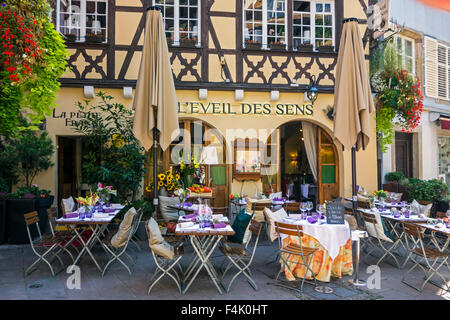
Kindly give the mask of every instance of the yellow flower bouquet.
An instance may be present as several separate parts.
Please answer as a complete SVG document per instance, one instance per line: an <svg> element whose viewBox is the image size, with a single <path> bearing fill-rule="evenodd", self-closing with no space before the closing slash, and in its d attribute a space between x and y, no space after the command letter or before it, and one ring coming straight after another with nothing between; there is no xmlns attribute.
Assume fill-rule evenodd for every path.
<svg viewBox="0 0 450 320"><path fill-rule="evenodd" d="M158 174L157 181L157 187L159 191L161 188L165 188L168 191L173 191L177 190L180 186L180 176L179 174L175 174L170 170L169 170L164 173L162 173ZM153 182L154 181L150 182L146 188L146 191L151 192L153 189Z"/></svg>

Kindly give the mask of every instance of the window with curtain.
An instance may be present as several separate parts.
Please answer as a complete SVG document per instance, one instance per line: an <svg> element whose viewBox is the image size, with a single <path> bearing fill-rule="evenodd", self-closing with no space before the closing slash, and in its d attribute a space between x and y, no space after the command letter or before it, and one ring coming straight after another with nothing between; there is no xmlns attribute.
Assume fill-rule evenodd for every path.
<svg viewBox="0 0 450 320"><path fill-rule="evenodd" d="M191 45L200 46L200 0L154 0L153 4L157 6L161 7L166 35L169 43L176 46Z"/></svg>
<svg viewBox="0 0 450 320"><path fill-rule="evenodd" d="M71 42L87 42L91 41L100 42L107 42L108 7L108 3L107 0L57 0L56 5L56 29L66 37Z"/></svg>

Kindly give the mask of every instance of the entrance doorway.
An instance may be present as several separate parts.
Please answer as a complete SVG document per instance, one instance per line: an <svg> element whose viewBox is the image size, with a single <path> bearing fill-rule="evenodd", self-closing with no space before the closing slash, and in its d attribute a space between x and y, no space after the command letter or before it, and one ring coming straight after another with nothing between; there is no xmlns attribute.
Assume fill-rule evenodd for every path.
<svg viewBox="0 0 450 320"><path fill-rule="evenodd" d="M395 132L395 155L396 171L401 172L408 178L413 177L413 159L412 154L413 156L412 139L412 133Z"/></svg>
<svg viewBox="0 0 450 320"><path fill-rule="evenodd" d="M197 179L204 183L212 187L214 198L211 202L212 206L217 207L224 207L228 206L228 199L229 189L228 178L230 169L225 160L225 156L226 152L224 139L218 131L211 126L200 120L188 119L179 120L180 135L173 140L169 148L164 152L159 148L158 161L158 172L164 172L179 164L177 157L172 158L172 151L176 148L183 147L185 152L190 152L191 155L195 155L196 160L199 160L206 148L215 149L212 154L217 155L217 159L213 159L216 164L204 164L212 159L207 159L201 166L202 177L196 177L195 183ZM144 181L146 186L152 181L153 169L153 160L152 149L147 154L147 170ZM150 193L146 191L146 196L150 196Z"/></svg>
<svg viewBox="0 0 450 320"><path fill-rule="evenodd" d="M320 203L331 200L339 196L338 157L336 148L330 136L320 127L305 121L298 121L285 124L279 128L280 140L280 157L279 174L281 182L281 190L284 196L297 201L311 200Z"/></svg>
<svg viewBox="0 0 450 320"><path fill-rule="evenodd" d="M81 189L82 145L82 137L57 136L58 156L58 177L57 179L58 197L57 201L59 212L63 212L61 206L61 201L63 198L76 197L81 195Z"/></svg>

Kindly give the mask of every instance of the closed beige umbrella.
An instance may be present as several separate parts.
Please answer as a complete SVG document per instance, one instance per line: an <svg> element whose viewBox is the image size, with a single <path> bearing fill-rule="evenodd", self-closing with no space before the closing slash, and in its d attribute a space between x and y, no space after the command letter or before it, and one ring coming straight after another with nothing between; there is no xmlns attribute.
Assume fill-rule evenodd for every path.
<svg viewBox="0 0 450 320"><path fill-rule="evenodd" d="M366 61L365 61L363 45L358 26L358 22L354 20L350 20L344 24L340 43L339 52L335 75L334 118L334 136L345 148L350 149L356 144L356 151L368 144L370 139L370 119L369 114L375 111L375 109L370 87Z"/></svg>
<svg viewBox="0 0 450 320"><path fill-rule="evenodd" d="M157 107L156 127L160 133L159 142L163 150L167 149L172 140L172 135L176 136L179 132L179 128L177 112L177 101L171 66L166 38L163 27L162 16L160 10L148 10L146 19L145 34L142 55L133 106L135 113L133 131L135 135L145 149L148 150L153 146L154 140L153 129L155 126L155 121L154 108Z"/></svg>
<svg viewBox="0 0 450 320"><path fill-rule="evenodd" d="M344 148L351 149L352 171L352 209L353 215L357 220L360 227L363 223L357 214L356 168L356 151L362 147L364 149L370 141L370 113L375 111L364 53L363 45L356 18L344 19L344 21L336 70L334 110L334 137L342 144ZM359 280L359 241L357 241L356 264L356 279L354 279L353 284L358 286L365 285L365 282Z"/></svg>
<svg viewBox="0 0 450 320"><path fill-rule="evenodd" d="M157 164L158 136L161 149L165 151L172 141L172 137L176 137L179 133L179 128L177 110L178 105L165 33L163 28L162 15L158 8L154 7L149 7L147 11L144 42L136 89L133 104L134 115L133 132L144 148L148 151L153 145L153 161L154 202L155 208L158 203L157 198Z"/></svg>

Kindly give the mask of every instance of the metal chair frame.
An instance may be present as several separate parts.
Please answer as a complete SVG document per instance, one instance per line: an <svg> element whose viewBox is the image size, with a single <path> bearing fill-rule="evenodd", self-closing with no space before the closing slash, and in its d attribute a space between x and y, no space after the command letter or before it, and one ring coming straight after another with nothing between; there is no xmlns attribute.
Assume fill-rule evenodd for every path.
<svg viewBox="0 0 450 320"><path fill-rule="evenodd" d="M420 226L408 223L403 223L404 232L410 241L406 241L408 248L408 258L415 264L402 276L402 282L418 291L422 292L426 284L429 282L436 285L431 280L434 275L438 275L443 281L447 288L443 290L449 291L448 280L438 271L445 264L450 271L450 268L447 261L450 256L450 253L445 253L424 244L425 232L425 228ZM419 288L406 280L407 275L417 267L420 267L424 273L425 279ZM435 257L430 257L428 253L432 253ZM423 266L422 262L425 262L426 266ZM438 263L441 258L442 260L439 265ZM433 260L431 264L429 260Z"/></svg>
<svg viewBox="0 0 450 320"><path fill-rule="evenodd" d="M281 267L275 279L278 280L279 277L284 268L290 263L299 263L295 260L290 260L291 256L301 257L302 263L307 269L303 278L300 288L295 288L285 285L280 284L276 284L276 285L293 290L297 291L303 294L303 288L305 282L313 285L317 287L317 282L316 277L314 273L311 268L313 254L318 250L315 248L303 247L301 240L303 236L303 227L300 225L294 225L290 224L282 223L275 221L275 225L279 236L278 240L279 242L279 254L282 262ZM288 236L297 236L299 239L299 245L296 245L295 248L283 247L282 234ZM305 280L309 271L313 278L314 283ZM287 254L287 258L283 258L283 253Z"/></svg>
<svg viewBox="0 0 450 320"><path fill-rule="evenodd" d="M55 234L56 226L55 220L57 216L57 214L56 207L52 207L46 210L48 218L49 226L52 236L54 237L58 236L59 237L64 237L65 239L64 243L65 241L64 247L69 247L75 250L77 256L79 253L79 249L75 246L75 242L71 241L75 236L76 238L76 233L72 230L58 231L57 230Z"/></svg>
<svg viewBox="0 0 450 320"><path fill-rule="evenodd" d="M64 250L71 258L73 262L75 260L69 250L65 246L61 246L61 242L65 239L61 237L53 236L46 238L43 237L39 226L39 219L37 210L24 215L27 232L30 242L32 250L38 257L24 272L24 277L28 276L31 272L28 272L36 265L43 260L47 264L50 269L53 276L55 276L55 273L51 264L56 258L63 268L56 273L58 273L62 271L64 267L64 263L58 254ZM38 233L38 238L33 240L30 230L30 225L35 225L37 229ZM42 253L38 252L37 248L48 248ZM53 255L49 258L46 257L51 254Z"/></svg>
<svg viewBox="0 0 450 320"><path fill-rule="evenodd" d="M117 248L111 245L110 241L111 240L107 238L102 241L101 244L105 250L110 255L109 259L104 268L102 272L102 277L103 277L107 269L112 263L112 262L117 261L121 263L127 270L130 275L132 274L132 270L134 266L135 262L131 256L126 252L131 239L135 231L142 216L142 211L138 211L133 217L130 228L131 229L127 238L123 245L121 247ZM126 256L131 262L130 268L121 258L122 255Z"/></svg>
<svg viewBox="0 0 450 320"><path fill-rule="evenodd" d="M392 243L384 240L380 239L380 235L376 226L378 223L375 214L370 213L362 211L362 217L366 225L365 231L367 229L367 224L369 223L373 224L375 231L375 236L371 235L368 231L368 237L364 244L364 249L370 246L371 250L365 255L364 262L369 265L372 263L367 262L367 257L377 250L382 252L382 256L378 260L376 264L378 266L381 262L381 261L389 256L393 258L398 268L402 268L400 264L393 252L397 247L402 239L393 240ZM392 244L390 248L387 247L387 243ZM386 238L387 236L384 234Z"/></svg>
<svg viewBox="0 0 450 320"><path fill-rule="evenodd" d="M258 243L260 234L262 229L262 224L252 220L250 223L249 230L256 236L255 241L252 249L249 249L248 246L251 241L251 239L246 243L244 247L238 248L240 253L235 254L224 246L220 248L224 254L226 258L230 261L225 269L222 273L222 280L233 265L238 268L238 272L233 276L226 288L227 293L229 292L232 284L237 277L242 274L246 277L250 285L256 290L259 290L255 282L252 278L252 274L250 270L250 267L254 257Z"/></svg>
<svg viewBox="0 0 450 320"><path fill-rule="evenodd" d="M175 267L178 266L182 275L183 275L183 271L181 266L179 262L183 256L181 251L183 242L178 242L173 249L177 251L173 259L169 259L165 257L160 256L154 253L154 251L149 247L156 265L156 269L149 281L148 293L149 295L155 284L161 280L166 275L173 279L178 288L179 292L182 293L182 281L180 275L176 272ZM149 240L150 238L150 232L146 223L146 231Z"/></svg>
<svg viewBox="0 0 450 320"><path fill-rule="evenodd" d="M138 229L139 225L142 220L143 213L142 208L141 208L137 210L137 212L139 216L135 223L135 228L133 228L133 232L130 239L130 243L134 245L137 249L138 252L143 251L137 242L136 237L136 233ZM130 248L132 248L131 245Z"/></svg>

